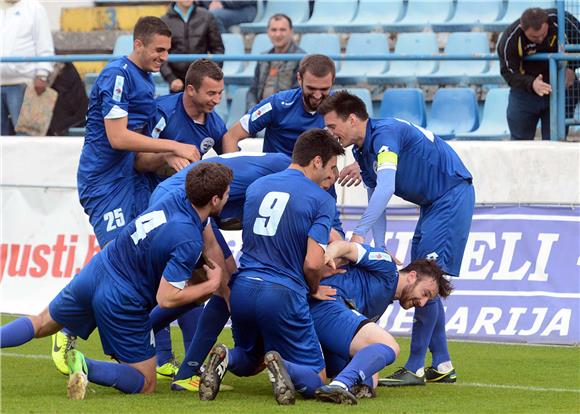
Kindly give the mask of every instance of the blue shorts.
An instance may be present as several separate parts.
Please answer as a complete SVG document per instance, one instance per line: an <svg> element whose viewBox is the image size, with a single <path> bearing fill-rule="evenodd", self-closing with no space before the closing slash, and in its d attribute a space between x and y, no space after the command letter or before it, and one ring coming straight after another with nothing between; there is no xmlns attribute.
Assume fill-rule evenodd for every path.
<svg viewBox="0 0 580 414"><path fill-rule="evenodd" d="M350 345L352 340L362 324L369 319L357 311L350 308L345 304L341 297L337 297L337 301L311 301L310 306L310 311L314 322L315 330L325 355L331 353L336 355L344 360L350 360Z"/></svg>
<svg viewBox="0 0 580 414"><path fill-rule="evenodd" d="M53 320L67 328L70 332L86 340L95 328L98 328L104 353L111 356L121 362L131 363L142 362L155 356L155 347L154 336L149 315L149 310L145 304L145 300L140 298L131 288L123 285L108 273L102 262L101 254L97 254L83 269L49 304L49 311Z"/></svg>
<svg viewBox="0 0 580 414"><path fill-rule="evenodd" d="M412 241L411 261L423 258L434 258L447 275L458 276L471 225L475 201L474 186L466 182L451 189L443 196L430 205L421 207L419 218Z"/></svg>
<svg viewBox="0 0 580 414"><path fill-rule="evenodd" d="M278 351L284 360L309 367L318 372L322 371L325 366L320 344L317 338L306 297L284 286L264 281L248 279L240 272L232 283L230 300L232 315L232 328L235 345L253 359L271 350Z"/></svg>
<svg viewBox="0 0 580 414"><path fill-rule="evenodd" d="M89 220L101 248L111 241L118 235L125 225L129 223L147 208L150 196L149 187L144 178L139 176L126 177L113 183L104 185L95 192L86 190L79 194L80 198L80 202L84 209L85 213L89 216Z"/></svg>

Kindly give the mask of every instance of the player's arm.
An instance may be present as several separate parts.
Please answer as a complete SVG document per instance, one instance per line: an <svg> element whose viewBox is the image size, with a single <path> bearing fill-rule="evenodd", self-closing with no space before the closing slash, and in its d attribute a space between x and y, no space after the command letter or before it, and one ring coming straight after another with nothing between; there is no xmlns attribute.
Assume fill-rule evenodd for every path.
<svg viewBox="0 0 580 414"><path fill-rule="evenodd" d="M338 240L333 242L328 245L325 254L325 262L332 266L335 259L345 259L351 262L355 262L358 261L359 255L359 250L357 246L360 244L342 240Z"/></svg>
<svg viewBox="0 0 580 414"><path fill-rule="evenodd" d="M386 225L386 214L384 211L378 218L376 222L373 224L371 229L373 237L375 247L381 248L382 249L386 249L385 241ZM371 198L374 192L374 188L367 188L367 194L369 200Z"/></svg>
<svg viewBox="0 0 580 414"><path fill-rule="evenodd" d="M309 237L308 240L306 256L303 267L305 279L310 289L310 294L315 294L318 290L319 285L323 274L324 264L324 249L320 244L313 239Z"/></svg>
<svg viewBox="0 0 580 414"><path fill-rule="evenodd" d="M172 308L188 304L207 297L216 291L220 285L222 269L216 264L209 262L214 266L212 268L206 264L203 268L206 272L208 280L194 285L189 285L184 282L179 284L170 282L163 276L160 282L156 297L158 303L161 308Z"/></svg>
<svg viewBox="0 0 580 414"><path fill-rule="evenodd" d="M238 143L245 138L249 137L249 132L243 128L241 122L236 122L227 132L223 137L222 146L224 153L236 152L239 150Z"/></svg>
<svg viewBox="0 0 580 414"><path fill-rule="evenodd" d="M127 151L140 152L165 153L168 152L176 156L187 159L191 161L198 161L200 157L199 151L194 145L186 144L167 139L154 139L130 130L127 128L128 124L128 116L113 118L108 115L104 120L105 127L107 136L111 145L114 149Z"/></svg>
<svg viewBox="0 0 580 414"><path fill-rule="evenodd" d="M177 172L190 164L190 161L184 158L176 156L172 153L168 152L162 153L149 153L139 152L135 154L134 169L139 172L156 172L162 168L168 166Z"/></svg>
<svg viewBox="0 0 580 414"><path fill-rule="evenodd" d="M216 238L212 225L209 224L205 226L203 233L204 247L203 249L205 257L217 264L221 270L221 281L219 289L219 294L227 300L229 296L229 290L228 285L231 275L227 272L228 266L226 263L223 252Z"/></svg>

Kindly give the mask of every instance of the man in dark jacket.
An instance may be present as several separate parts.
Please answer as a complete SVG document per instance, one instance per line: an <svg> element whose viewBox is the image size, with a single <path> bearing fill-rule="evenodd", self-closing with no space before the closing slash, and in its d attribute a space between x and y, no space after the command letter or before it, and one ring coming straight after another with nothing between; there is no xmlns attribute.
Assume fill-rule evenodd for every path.
<svg viewBox="0 0 580 414"><path fill-rule="evenodd" d="M288 61L268 61L258 62L255 72L253 83L247 94L247 108L250 109L262 100L282 90L286 90L298 87L297 75L299 61ZM291 53L305 54L306 52L293 42L293 36L292 21L287 15L281 14L275 14L269 19L267 32L268 36L274 47L264 53L270 54Z"/></svg>
<svg viewBox="0 0 580 414"><path fill-rule="evenodd" d="M173 33L170 54L203 54L208 53L223 54L225 50L217 22L213 15L205 9L197 6L193 0L182 0L171 3L166 14L161 17ZM170 90L174 93L183 91L186 72L191 62L165 62L160 69L163 77L170 85Z"/></svg>
<svg viewBox="0 0 580 414"><path fill-rule="evenodd" d="M219 28L222 33L226 32L231 26L247 22L252 22L256 16L257 12L257 1L235 0L206 0L202 2L205 7L207 7L217 20Z"/></svg>
<svg viewBox="0 0 580 414"><path fill-rule="evenodd" d="M537 123L541 118L542 139L546 140L550 139L550 113L549 96L552 91L549 76L549 64L547 60L537 61L528 61L523 58L538 53L554 53L558 51L557 30L557 14L555 9L530 8L524 11L521 17L509 26L503 34L497 47L502 75L511 88L507 112L507 119L512 139L519 140L533 140ZM575 75L575 69L579 66L579 62L570 61L565 71L566 101L566 118L572 117L577 102L580 95L580 83ZM580 24L576 18L567 12L565 18L565 34L567 43L577 43L580 39Z"/></svg>

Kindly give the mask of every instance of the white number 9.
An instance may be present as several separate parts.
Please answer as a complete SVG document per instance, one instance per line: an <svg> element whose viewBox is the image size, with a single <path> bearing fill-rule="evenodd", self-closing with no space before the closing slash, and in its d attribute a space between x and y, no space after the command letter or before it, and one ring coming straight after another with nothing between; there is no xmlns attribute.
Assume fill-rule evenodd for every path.
<svg viewBox="0 0 580 414"><path fill-rule="evenodd" d="M264 198L259 208L259 214L261 217L256 218L253 228L253 232L258 235L269 236L275 236L279 224L289 199L290 195L288 193L280 192L269 192Z"/></svg>

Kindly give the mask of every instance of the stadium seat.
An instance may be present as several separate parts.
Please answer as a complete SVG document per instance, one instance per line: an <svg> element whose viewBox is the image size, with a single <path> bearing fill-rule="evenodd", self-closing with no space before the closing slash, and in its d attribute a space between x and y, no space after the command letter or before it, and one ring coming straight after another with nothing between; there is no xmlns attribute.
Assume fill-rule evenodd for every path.
<svg viewBox="0 0 580 414"><path fill-rule="evenodd" d="M444 139L452 139L456 134L474 131L479 125L479 120L477 102L475 92L469 88L446 88L437 90L433 98L430 117L428 118L427 128L437 135Z"/></svg>
<svg viewBox="0 0 580 414"><path fill-rule="evenodd" d="M338 35L329 33L309 33L302 35L300 41L300 47L308 54L340 55L340 41ZM340 62L335 62L337 71L340 69Z"/></svg>
<svg viewBox="0 0 580 414"><path fill-rule="evenodd" d="M500 68L499 61L496 60L489 62L489 69L487 72L469 77L469 82L473 84L482 85L487 85L485 84L494 85L498 85L506 83L500 73Z"/></svg>
<svg viewBox="0 0 580 414"><path fill-rule="evenodd" d="M244 42L242 37L240 34L224 33L221 35L225 50L224 55L241 55L245 53L244 46ZM244 62L240 61L224 61L223 66L223 71L225 77L236 74L242 71L244 67Z"/></svg>
<svg viewBox="0 0 580 414"><path fill-rule="evenodd" d="M388 62L384 61L363 61L347 60L342 62L341 67L337 74L335 83L342 84L354 84L366 81L367 76L379 75L384 72L388 67ZM381 33L356 33L350 35L346 48L346 55L383 54L389 54L388 40L385 34Z"/></svg>
<svg viewBox="0 0 580 414"><path fill-rule="evenodd" d="M433 24L433 31L440 32L469 31L475 28L481 28L483 24L492 23L498 20L504 13L504 2L501 0L457 0L455 11L452 17L449 21L441 23Z"/></svg>
<svg viewBox="0 0 580 414"><path fill-rule="evenodd" d="M306 21L310 15L309 0L268 0L265 6L264 12L260 19L250 23L244 23L240 24L240 30L243 32L257 33L266 31L269 18L273 15L279 13L285 14L291 18L293 24L297 24Z"/></svg>
<svg viewBox="0 0 580 414"><path fill-rule="evenodd" d="M504 30L516 20L520 18L523 11L530 7L551 8L555 7L555 1L537 0L508 0L505 13L498 21L487 23L482 25L483 30L491 32L500 32Z"/></svg>
<svg viewBox="0 0 580 414"><path fill-rule="evenodd" d="M392 32L413 32L422 31L434 24L442 23L448 21L453 14L454 0L408 0L406 12L402 19L396 22L383 25L384 30Z"/></svg>
<svg viewBox="0 0 580 414"><path fill-rule="evenodd" d="M218 105L214 108L214 112L218 114L223 121L227 124L228 116L228 103L226 91L224 91L222 95L222 100L221 100L219 105Z"/></svg>
<svg viewBox="0 0 580 414"><path fill-rule="evenodd" d="M356 13L358 4L356 0L318 0L314 3L314 7L312 15L308 21L294 24L294 30L297 32L324 32L334 30L335 25L340 24L346 24L353 20Z"/></svg>
<svg viewBox="0 0 580 414"><path fill-rule="evenodd" d="M392 117L405 120L422 127L426 127L426 113L424 95L422 90L417 88L398 88L396 89L387 89L384 93L380 108L380 118Z"/></svg>
<svg viewBox="0 0 580 414"><path fill-rule="evenodd" d="M435 71L438 66L437 62L433 61L392 61L389 66L389 70L381 75L367 76L367 81L371 84L416 84L416 80L417 76L426 75ZM398 36L397 42L395 48L395 54L410 54L429 55L438 53L438 45L435 33L426 32L424 33L403 33Z"/></svg>
<svg viewBox="0 0 580 414"><path fill-rule="evenodd" d="M133 35L119 35L116 40L113 51L113 55L117 56L121 56L128 55L132 52L133 48Z"/></svg>
<svg viewBox="0 0 580 414"><path fill-rule="evenodd" d="M382 29L384 24L388 24L397 22L403 17L405 9L404 0L359 0L359 6L355 17L350 23L340 24L335 24L333 27L336 32L370 32L373 30Z"/></svg>
<svg viewBox="0 0 580 414"><path fill-rule="evenodd" d="M480 60L481 61L473 60L469 61L443 61L439 63L439 69L434 73L417 77L420 84L448 84L469 83L469 76L476 76L488 71L489 65L488 61ZM489 54L490 50L487 34L480 32L469 33L456 32L449 35L445 49L445 55L452 55Z"/></svg>
<svg viewBox="0 0 580 414"><path fill-rule="evenodd" d="M368 89L364 88L347 88L347 92L358 97L364 102L367 110L367 112L370 118L374 118L374 114L371 94Z"/></svg>
<svg viewBox="0 0 580 414"><path fill-rule="evenodd" d="M236 73L225 76L225 83L239 85L251 85L253 79L255 74L255 70L257 63L256 61L249 61L241 72ZM251 49L251 54L261 54L272 48L271 42L266 33L256 34Z"/></svg>
<svg viewBox="0 0 580 414"><path fill-rule="evenodd" d="M246 113L246 96L249 89L248 87L238 87L233 93L229 111L228 114L226 125L228 129L234 124L239 121L242 116Z"/></svg>
<svg viewBox="0 0 580 414"><path fill-rule="evenodd" d="M478 129L472 132L456 134L455 139L460 140L510 140L510 133L507 121L506 114L509 96L509 88L494 88L489 91L485 99L483 111L482 120Z"/></svg>

